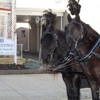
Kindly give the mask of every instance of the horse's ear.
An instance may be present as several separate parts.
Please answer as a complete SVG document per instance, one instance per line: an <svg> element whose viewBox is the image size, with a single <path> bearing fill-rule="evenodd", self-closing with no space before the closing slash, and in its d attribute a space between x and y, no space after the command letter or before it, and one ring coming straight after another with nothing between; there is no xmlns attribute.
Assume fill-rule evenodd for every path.
<svg viewBox="0 0 100 100"><path fill-rule="evenodd" d="M69 24L72 20L72 19L69 13L67 16L67 17Z"/></svg>

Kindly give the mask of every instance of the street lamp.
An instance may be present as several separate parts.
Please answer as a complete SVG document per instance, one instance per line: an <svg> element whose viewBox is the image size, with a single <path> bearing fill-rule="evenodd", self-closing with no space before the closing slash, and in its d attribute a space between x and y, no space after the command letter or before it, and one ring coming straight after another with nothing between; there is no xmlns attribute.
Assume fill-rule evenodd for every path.
<svg viewBox="0 0 100 100"><path fill-rule="evenodd" d="M45 24L43 25L45 25L46 23L46 19L47 18L43 17L39 20L41 20L41 25Z"/></svg>
<svg viewBox="0 0 100 100"><path fill-rule="evenodd" d="M37 25L37 28L40 24L40 29L41 27L40 32L40 38L38 39L41 39L42 33L42 25L46 23L46 19L44 17L40 18L37 16L35 19L35 21ZM38 62L41 63L41 45L39 45L39 57ZM37 30L38 33L38 28Z"/></svg>
<svg viewBox="0 0 100 100"><path fill-rule="evenodd" d="M40 21L40 18L37 16L35 19L36 24L39 25Z"/></svg>

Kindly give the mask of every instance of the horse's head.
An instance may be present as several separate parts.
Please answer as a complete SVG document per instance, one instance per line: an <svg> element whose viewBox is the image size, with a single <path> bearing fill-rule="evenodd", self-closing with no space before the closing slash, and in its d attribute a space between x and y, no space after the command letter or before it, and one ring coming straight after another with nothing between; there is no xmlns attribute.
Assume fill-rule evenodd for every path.
<svg viewBox="0 0 100 100"><path fill-rule="evenodd" d="M53 55L55 50L58 45L57 43L57 39L56 35L55 35L52 33L47 33L43 35L41 39L42 49L42 59L43 63L47 64L51 63L53 59Z"/></svg>
<svg viewBox="0 0 100 100"><path fill-rule="evenodd" d="M94 50L94 47L92 46L97 45L94 43L98 40L99 34L92 28L91 27L91 26L85 23L80 20L76 21L78 20L71 20L70 16L69 19L70 22L67 27L66 25L65 31L66 33L66 35L67 47L69 48L67 48L69 52L75 54L73 55L77 55L78 58L80 58L86 54L86 53L90 51L90 52L88 55L87 53L88 56L87 56L84 57L80 60L85 59L85 60L89 58L88 57L89 56L90 58L91 51L92 53L93 51L91 50Z"/></svg>
<svg viewBox="0 0 100 100"><path fill-rule="evenodd" d="M55 30L54 27L55 20L56 16L56 14L52 13L53 12L49 9L50 10L45 10L43 15L42 18L42 19L46 20L45 21L42 28L43 30L43 35L41 39L41 43L42 49L41 47L42 51L42 62L47 65L50 65L51 67L57 63L57 61L62 57L60 56L65 56L66 49L65 51L64 47L65 49L66 42L65 44L66 40L65 36L64 32L63 32L59 30ZM64 50L62 51L63 48Z"/></svg>
<svg viewBox="0 0 100 100"><path fill-rule="evenodd" d="M59 30L60 31L56 31L53 33L46 33L42 36L41 40L41 44L42 56L42 62L48 66L49 64L49 67L55 66L56 65L57 67L59 60L63 59L66 55L67 53L66 44L66 40L65 33Z"/></svg>
<svg viewBox="0 0 100 100"><path fill-rule="evenodd" d="M83 27L81 23L77 21L73 21L69 23L68 26L66 26L65 30L66 34L66 38L68 50L71 52L72 52L76 49L79 42L79 41L83 39Z"/></svg>
<svg viewBox="0 0 100 100"><path fill-rule="evenodd" d="M43 14L42 19L45 21L43 25L43 31L44 31L48 28L50 28L50 31L54 29L54 27L53 27L55 22L56 14L52 13L52 10L50 8L49 10L45 10Z"/></svg>

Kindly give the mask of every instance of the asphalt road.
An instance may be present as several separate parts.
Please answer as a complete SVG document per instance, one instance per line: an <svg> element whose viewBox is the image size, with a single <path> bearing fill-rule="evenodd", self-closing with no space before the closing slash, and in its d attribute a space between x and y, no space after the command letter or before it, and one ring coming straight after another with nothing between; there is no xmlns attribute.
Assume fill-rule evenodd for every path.
<svg viewBox="0 0 100 100"><path fill-rule="evenodd" d="M0 75L0 100L67 100L66 89L64 82L63 82L61 74L56 75L48 74L25 74L21 75ZM86 89L81 89L81 100L91 100L91 93L89 88L84 88Z"/></svg>

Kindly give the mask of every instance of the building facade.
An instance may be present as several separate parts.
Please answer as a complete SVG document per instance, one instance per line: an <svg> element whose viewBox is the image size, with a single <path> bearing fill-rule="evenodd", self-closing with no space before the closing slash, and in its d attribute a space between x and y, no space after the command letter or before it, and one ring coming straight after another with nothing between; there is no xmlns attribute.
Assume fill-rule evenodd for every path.
<svg viewBox="0 0 100 100"><path fill-rule="evenodd" d="M41 18L42 15L44 10L49 9L49 8L52 9L53 12L57 14L56 23L55 28L59 29L64 30L64 27L67 23L67 16L66 18L67 14L66 9L67 4L67 0L48 0L50 1L44 0L28 0L28 2L24 0L16 0L16 9L15 13L17 18L16 17L17 26L19 23L23 23L23 27L21 24L21 27L17 29L17 34L21 34L19 32L19 30L22 31L24 27L24 23L27 23L29 26L27 28L28 31L25 31L25 34L27 34L26 36L29 38L25 40L28 42L26 43L27 42L23 42L23 50L26 51L30 52L31 53L35 53L39 52L40 36L39 38L40 32L40 26L37 26L36 21L35 23L35 19L37 16ZM24 41L22 38L18 37L18 41L20 41L22 39ZM26 46L27 43L27 47L26 50L24 49ZM22 44L22 42L19 42L19 44Z"/></svg>
<svg viewBox="0 0 100 100"><path fill-rule="evenodd" d="M14 13L15 11L15 0L2 0L4 1L0 0L0 37L11 38L13 38L14 33L15 29L15 25L16 17Z"/></svg>

